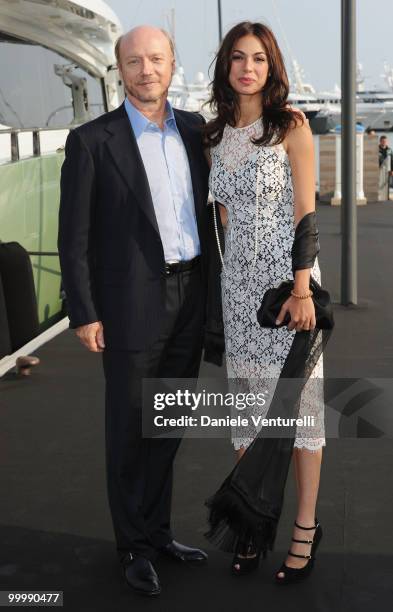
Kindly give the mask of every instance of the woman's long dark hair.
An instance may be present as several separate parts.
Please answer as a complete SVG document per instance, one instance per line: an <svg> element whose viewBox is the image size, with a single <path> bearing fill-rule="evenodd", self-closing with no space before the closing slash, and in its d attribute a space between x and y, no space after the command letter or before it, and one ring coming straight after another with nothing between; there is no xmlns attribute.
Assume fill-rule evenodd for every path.
<svg viewBox="0 0 393 612"><path fill-rule="evenodd" d="M232 60L232 54L235 43L242 37L248 35L256 36L262 43L267 55L270 76L267 79L266 83L261 92L263 133L260 139L255 139L254 143L258 145L268 145L278 144L283 141L291 126L295 126L299 120L303 123L302 113L288 107L287 99L289 91L289 83L282 55L275 37L271 30L265 24L246 21L235 25L226 35L222 42L217 54L213 80L211 83L212 91L211 97L208 102L216 117L205 126L204 133L206 146L216 146L221 140L225 125L229 124L234 128L239 117L239 103L238 96L229 83L229 76Z"/></svg>

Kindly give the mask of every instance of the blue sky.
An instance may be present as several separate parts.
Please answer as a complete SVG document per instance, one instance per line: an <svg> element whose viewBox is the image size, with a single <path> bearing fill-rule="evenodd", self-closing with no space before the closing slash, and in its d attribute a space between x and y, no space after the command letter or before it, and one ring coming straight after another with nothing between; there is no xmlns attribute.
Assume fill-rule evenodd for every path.
<svg viewBox="0 0 393 612"><path fill-rule="evenodd" d="M340 24L341 0L258 0L222 0L224 32L237 22L246 19L265 22L273 29L284 54L289 72L291 55L299 62L305 72L306 80L320 90L332 89L335 83L340 84ZM198 69L206 73L218 45L217 4L216 0L135 0L106 0L107 4L116 12L125 29L144 23L168 28L167 15L175 8L175 31L177 48L188 79L192 81ZM393 0L357 0L357 34L358 60L362 63L367 85L382 84L381 76L385 59L393 65Z"/></svg>

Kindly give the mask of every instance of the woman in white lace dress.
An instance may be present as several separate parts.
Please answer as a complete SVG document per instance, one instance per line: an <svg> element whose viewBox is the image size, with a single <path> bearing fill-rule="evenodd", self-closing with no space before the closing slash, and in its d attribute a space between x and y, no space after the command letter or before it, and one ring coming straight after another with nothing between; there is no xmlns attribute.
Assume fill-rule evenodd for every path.
<svg viewBox="0 0 393 612"><path fill-rule="evenodd" d="M221 281L228 378L249 380L249 391L268 391L265 407L252 408L254 414L265 414L296 331L309 330L315 328L315 312L312 300L308 297L310 273L320 282L320 272L317 259L312 269L298 270L295 275L294 293L299 297L291 296L280 314L278 323L283 320L287 310L291 317L290 323L277 329L261 328L257 321L257 311L267 289L278 286L281 281L292 278L291 252L297 223L308 213L315 210L315 190L313 144L311 131L303 115L287 106L288 82L281 54L273 34L265 25L246 22L234 27L225 37L217 57L211 100L217 111L217 118L208 124L207 133L211 162L210 189L219 209L225 236L225 248ZM276 577L277 581L284 582L305 576L313 565L306 556L313 554L322 532L314 517L319 484L322 448L325 444L323 421L323 365L321 357L302 393L299 416L310 415L315 417L315 427L296 431L293 456L298 495L298 507L290 552ZM259 558L258 551L250 549L247 554L236 554L232 566L234 573L245 573L256 568ZM233 431L233 442L239 459L258 433L251 425L249 430Z"/></svg>

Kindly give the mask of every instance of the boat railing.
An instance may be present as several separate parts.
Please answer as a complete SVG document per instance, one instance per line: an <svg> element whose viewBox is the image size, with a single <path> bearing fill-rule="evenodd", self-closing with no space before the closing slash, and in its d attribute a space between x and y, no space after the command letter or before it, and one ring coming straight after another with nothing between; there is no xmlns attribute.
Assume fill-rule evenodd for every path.
<svg viewBox="0 0 393 612"><path fill-rule="evenodd" d="M59 152L63 149L68 132L78 126L73 124L68 126L50 127L10 128L0 129L0 163L16 162L31 157L39 157L44 154ZM31 133L31 138L27 137ZM7 142L7 136L9 137Z"/></svg>

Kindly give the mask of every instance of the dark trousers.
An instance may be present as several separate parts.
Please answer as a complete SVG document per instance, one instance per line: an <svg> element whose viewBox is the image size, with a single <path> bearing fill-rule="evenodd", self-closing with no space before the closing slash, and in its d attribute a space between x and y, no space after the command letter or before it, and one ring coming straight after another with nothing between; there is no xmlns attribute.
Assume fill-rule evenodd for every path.
<svg viewBox="0 0 393 612"><path fill-rule="evenodd" d="M151 439L142 437L142 378L197 378L201 359L204 315L204 300L202 288L200 264L189 271L179 272L166 278L166 303L161 334L157 341L146 351L130 351L104 350L103 361L106 384L106 456L108 495L119 557L123 557L128 552L139 554L151 560L155 559L158 549L172 541L170 518L173 471L173 461L181 440L177 438Z"/></svg>

